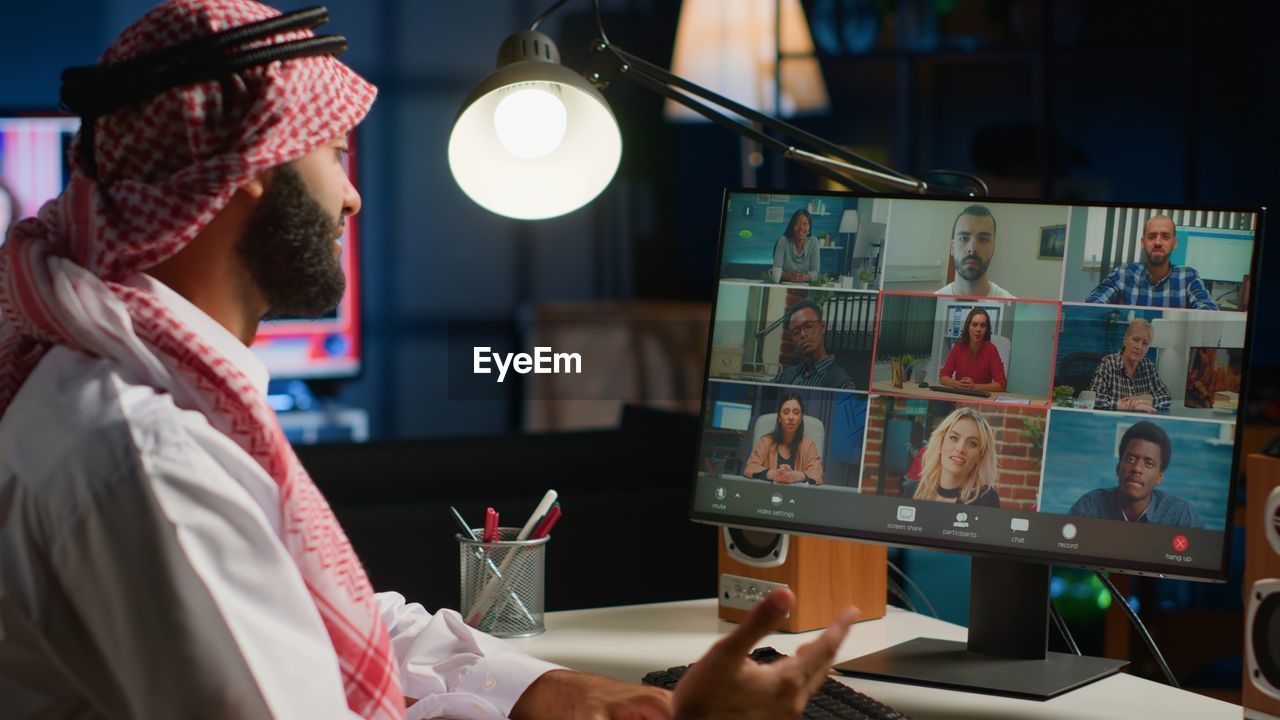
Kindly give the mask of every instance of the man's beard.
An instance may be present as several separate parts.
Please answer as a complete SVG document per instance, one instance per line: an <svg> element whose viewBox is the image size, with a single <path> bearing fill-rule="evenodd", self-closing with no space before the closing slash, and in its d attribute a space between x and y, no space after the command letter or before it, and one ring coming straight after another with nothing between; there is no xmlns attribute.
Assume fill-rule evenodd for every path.
<svg viewBox="0 0 1280 720"><path fill-rule="evenodd" d="M333 309L342 299L345 288L345 277L334 245L342 230L342 223L329 215L308 190L299 174L292 167L280 166L249 221L237 248L253 282L265 298L269 307L266 317L294 316L317 317Z"/></svg>
<svg viewBox="0 0 1280 720"><path fill-rule="evenodd" d="M972 282L984 276L989 266L989 262L985 263L978 256L966 256L956 263L956 273L961 277L967 281ZM977 260L977 264L971 267L966 264L970 258Z"/></svg>

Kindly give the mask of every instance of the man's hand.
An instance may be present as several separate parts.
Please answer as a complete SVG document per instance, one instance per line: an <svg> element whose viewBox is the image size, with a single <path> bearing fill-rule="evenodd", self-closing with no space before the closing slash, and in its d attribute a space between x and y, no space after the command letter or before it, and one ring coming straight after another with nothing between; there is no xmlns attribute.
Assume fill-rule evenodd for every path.
<svg viewBox="0 0 1280 720"><path fill-rule="evenodd" d="M672 717L672 694L665 689L623 682L600 676L566 670L553 670L542 675L525 690L511 711L510 718L516 720L668 720Z"/></svg>
<svg viewBox="0 0 1280 720"><path fill-rule="evenodd" d="M788 720L799 716L828 673L837 651L857 613L855 608L847 608L821 636L799 648L793 656L765 665L759 665L747 658L748 654L763 637L772 631L793 605L795 598L789 590L778 590L767 596L731 634L718 641L680 680L674 695L674 720Z"/></svg>

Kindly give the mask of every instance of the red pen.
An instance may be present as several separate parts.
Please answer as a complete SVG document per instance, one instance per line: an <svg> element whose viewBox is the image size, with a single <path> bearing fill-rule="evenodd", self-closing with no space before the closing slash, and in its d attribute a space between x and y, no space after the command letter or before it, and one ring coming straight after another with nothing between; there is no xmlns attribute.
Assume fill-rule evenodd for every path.
<svg viewBox="0 0 1280 720"><path fill-rule="evenodd" d="M492 507L488 507L486 513L482 541L487 543L492 542L497 542L499 538L498 526L499 520L499 514Z"/></svg>
<svg viewBox="0 0 1280 720"><path fill-rule="evenodd" d="M547 536L562 514L561 506L557 502L547 513L531 535L530 539L537 539Z"/></svg>

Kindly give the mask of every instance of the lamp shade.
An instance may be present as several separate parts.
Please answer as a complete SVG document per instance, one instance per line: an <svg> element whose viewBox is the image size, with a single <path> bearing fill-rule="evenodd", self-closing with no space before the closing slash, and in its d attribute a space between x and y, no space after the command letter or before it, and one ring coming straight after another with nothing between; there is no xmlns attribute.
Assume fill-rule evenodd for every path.
<svg viewBox="0 0 1280 720"><path fill-rule="evenodd" d="M854 233L858 232L859 226L858 210L844 210L842 214L838 230L841 233Z"/></svg>
<svg viewBox="0 0 1280 720"><path fill-rule="evenodd" d="M505 40L499 52L499 68L475 86L462 106L449 139L448 158L451 171L460 188L478 204L498 214L519 219L543 219L562 215L578 208L595 198L611 182L620 161L622 145L618 125L604 97L583 77L559 64L558 50L547 35L534 31L521 31Z"/></svg>
<svg viewBox="0 0 1280 720"><path fill-rule="evenodd" d="M684 0L680 13L671 67L674 74L758 111L787 117L828 109L830 101L800 0ZM703 116L667 99L663 113L671 121L704 121ZM774 72L780 56L782 64L777 79ZM780 20L781 33L775 30Z"/></svg>

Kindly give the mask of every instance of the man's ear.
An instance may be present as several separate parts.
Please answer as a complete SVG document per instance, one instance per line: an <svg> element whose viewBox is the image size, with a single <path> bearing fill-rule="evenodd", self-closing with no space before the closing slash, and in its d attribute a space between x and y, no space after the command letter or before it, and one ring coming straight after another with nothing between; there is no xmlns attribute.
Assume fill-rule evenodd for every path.
<svg viewBox="0 0 1280 720"><path fill-rule="evenodd" d="M266 170L239 187L238 191L243 192L253 199L258 201L264 195L274 178L275 172L275 168L273 167Z"/></svg>

